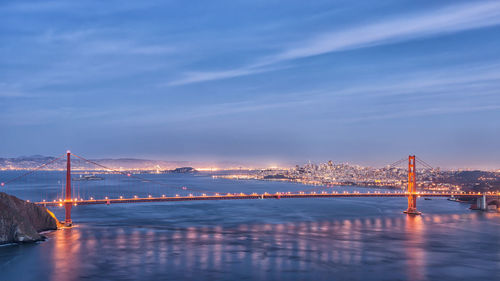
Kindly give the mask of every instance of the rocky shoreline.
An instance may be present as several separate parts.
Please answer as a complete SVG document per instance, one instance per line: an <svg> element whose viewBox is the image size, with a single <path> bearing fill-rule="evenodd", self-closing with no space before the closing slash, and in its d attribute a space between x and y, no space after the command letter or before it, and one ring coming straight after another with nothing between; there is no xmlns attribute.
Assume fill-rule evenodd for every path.
<svg viewBox="0 0 500 281"><path fill-rule="evenodd" d="M27 243L41 241L45 240L45 237L40 232L51 230L56 230L58 226L58 222L53 216L45 207L30 203L13 196L0 192L0 245L14 243Z"/></svg>

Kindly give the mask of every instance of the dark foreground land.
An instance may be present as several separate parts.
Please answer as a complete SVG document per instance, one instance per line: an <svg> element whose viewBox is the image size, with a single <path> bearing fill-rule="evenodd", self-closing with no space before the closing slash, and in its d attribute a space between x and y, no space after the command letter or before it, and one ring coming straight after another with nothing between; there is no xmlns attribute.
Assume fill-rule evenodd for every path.
<svg viewBox="0 0 500 281"><path fill-rule="evenodd" d="M44 231L57 229L57 221L47 212L46 208L24 201L16 197L0 192L0 244L34 242L44 240L44 236L39 233Z"/></svg>

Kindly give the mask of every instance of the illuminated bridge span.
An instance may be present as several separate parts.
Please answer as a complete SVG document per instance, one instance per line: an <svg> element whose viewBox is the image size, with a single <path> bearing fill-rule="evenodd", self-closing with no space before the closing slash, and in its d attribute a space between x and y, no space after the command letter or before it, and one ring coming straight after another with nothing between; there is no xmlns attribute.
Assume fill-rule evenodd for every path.
<svg viewBox="0 0 500 281"><path fill-rule="evenodd" d="M405 198L411 195L410 193L398 192L385 193L379 192L372 192L362 193L356 192L350 193L344 192L340 192L301 193L291 193L280 193L270 194L266 193L260 194L255 193L249 194L238 193L234 194L218 195L184 196L166 197L168 196L139 198L140 197L126 198L115 198L93 199L83 200L73 199L69 201L73 206L84 205L108 204L131 203L162 202L191 201L220 200L239 200L262 199L286 199L321 198L346 198L369 197L400 197ZM465 198L473 199L482 197L483 195L479 193L429 193L416 193L417 197L448 197L459 196ZM55 200L50 202L44 201L40 202L36 202L36 204L47 206L63 206L68 202L64 200ZM498 196L495 194L485 194L485 196Z"/></svg>
<svg viewBox="0 0 500 281"><path fill-rule="evenodd" d="M65 208L65 218L64 223L67 227L72 225L71 212L73 206L84 205L131 203L191 201L222 200L281 199L328 198L385 197L398 197L407 198L408 208L404 212L410 215L420 215L416 205L418 197L457 197L470 200L476 199L478 209L485 209L491 201L498 206L500 201L500 194L485 193L439 192L417 192L416 187L416 162L419 161L423 166L432 168L428 164L412 155L408 156L408 182L406 192L358 192L316 191L325 188L324 186L306 191L246 194L242 193L221 193L184 187L174 187L170 184L131 173L109 168L101 164L73 154L68 151L66 154L25 173L4 182L0 182L1 188L15 181L24 181L30 185L37 186L39 179L31 183L25 179L39 170L48 171L56 170L51 165L60 164L65 160L66 169L65 174L65 186L59 181L62 189L60 194L54 197L58 199L44 199L34 203L48 207L60 206ZM135 196L131 197L121 195L117 196L111 189L99 190L100 194L107 191L109 195L103 198L95 198L85 193L85 183L104 179L91 174L92 171L98 172L103 170L113 176L123 177L127 180L121 181L118 187L123 190L144 193L144 188L141 184L161 186L163 193L155 192L162 195ZM72 178L71 159L72 155L79 163L78 173L80 177ZM171 195L163 192L167 190L176 189L179 194ZM394 167L406 161L406 159L402 159L389 166ZM97 169L88 168L88 165L96 165ZM82 167L87 167L85 171Z"/></svg>

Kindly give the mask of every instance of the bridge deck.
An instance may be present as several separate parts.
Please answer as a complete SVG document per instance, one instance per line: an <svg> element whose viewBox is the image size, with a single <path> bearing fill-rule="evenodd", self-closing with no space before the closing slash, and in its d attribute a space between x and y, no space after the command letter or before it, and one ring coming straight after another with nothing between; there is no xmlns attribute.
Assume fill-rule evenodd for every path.
<svg viewBox="0 0 500 281"><path fill-rule="evenodd" d="M233 200L256 199L290 199L313 198L327 198L372 197L408 197L410 193L331 193L305 194L291 194L284 193L280 194L249 194L212 195L194 196L181 196L169 197L165 196L159 197L153 197L141 198L137 197L131 198L115 198L103 199L81 200L70 200L71 204L76 205L112 204L123 203L165 202L188 201L221 200ZM475 198L483 196L482 194L441 193L419 193L415 196L422 197L447 197L458 196L462 198ZM61 201L41 202L36 202L35 204L47 206L61 206L68 201L59 200ZM500 195L494 194L486 194L487 197L494 196L498 197Z"/></svg>

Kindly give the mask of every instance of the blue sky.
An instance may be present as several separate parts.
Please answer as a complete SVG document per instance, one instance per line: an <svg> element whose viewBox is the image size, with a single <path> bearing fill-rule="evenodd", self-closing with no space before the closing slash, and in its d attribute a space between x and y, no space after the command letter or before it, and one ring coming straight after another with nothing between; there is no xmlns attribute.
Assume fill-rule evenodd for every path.
<svg viewBox="0 0 500 281"><path fill-rule="evenodd" d="M413 153L435 166L456 167L500 168L500 1L236 1L1 1L0 10L0 155L8 157L33 154L58 155L68 149L89 157L141 157L166 160L219 161L235 161L262 165L302 163L308 161L352 162L367 165L385 165Z"/></svg>

